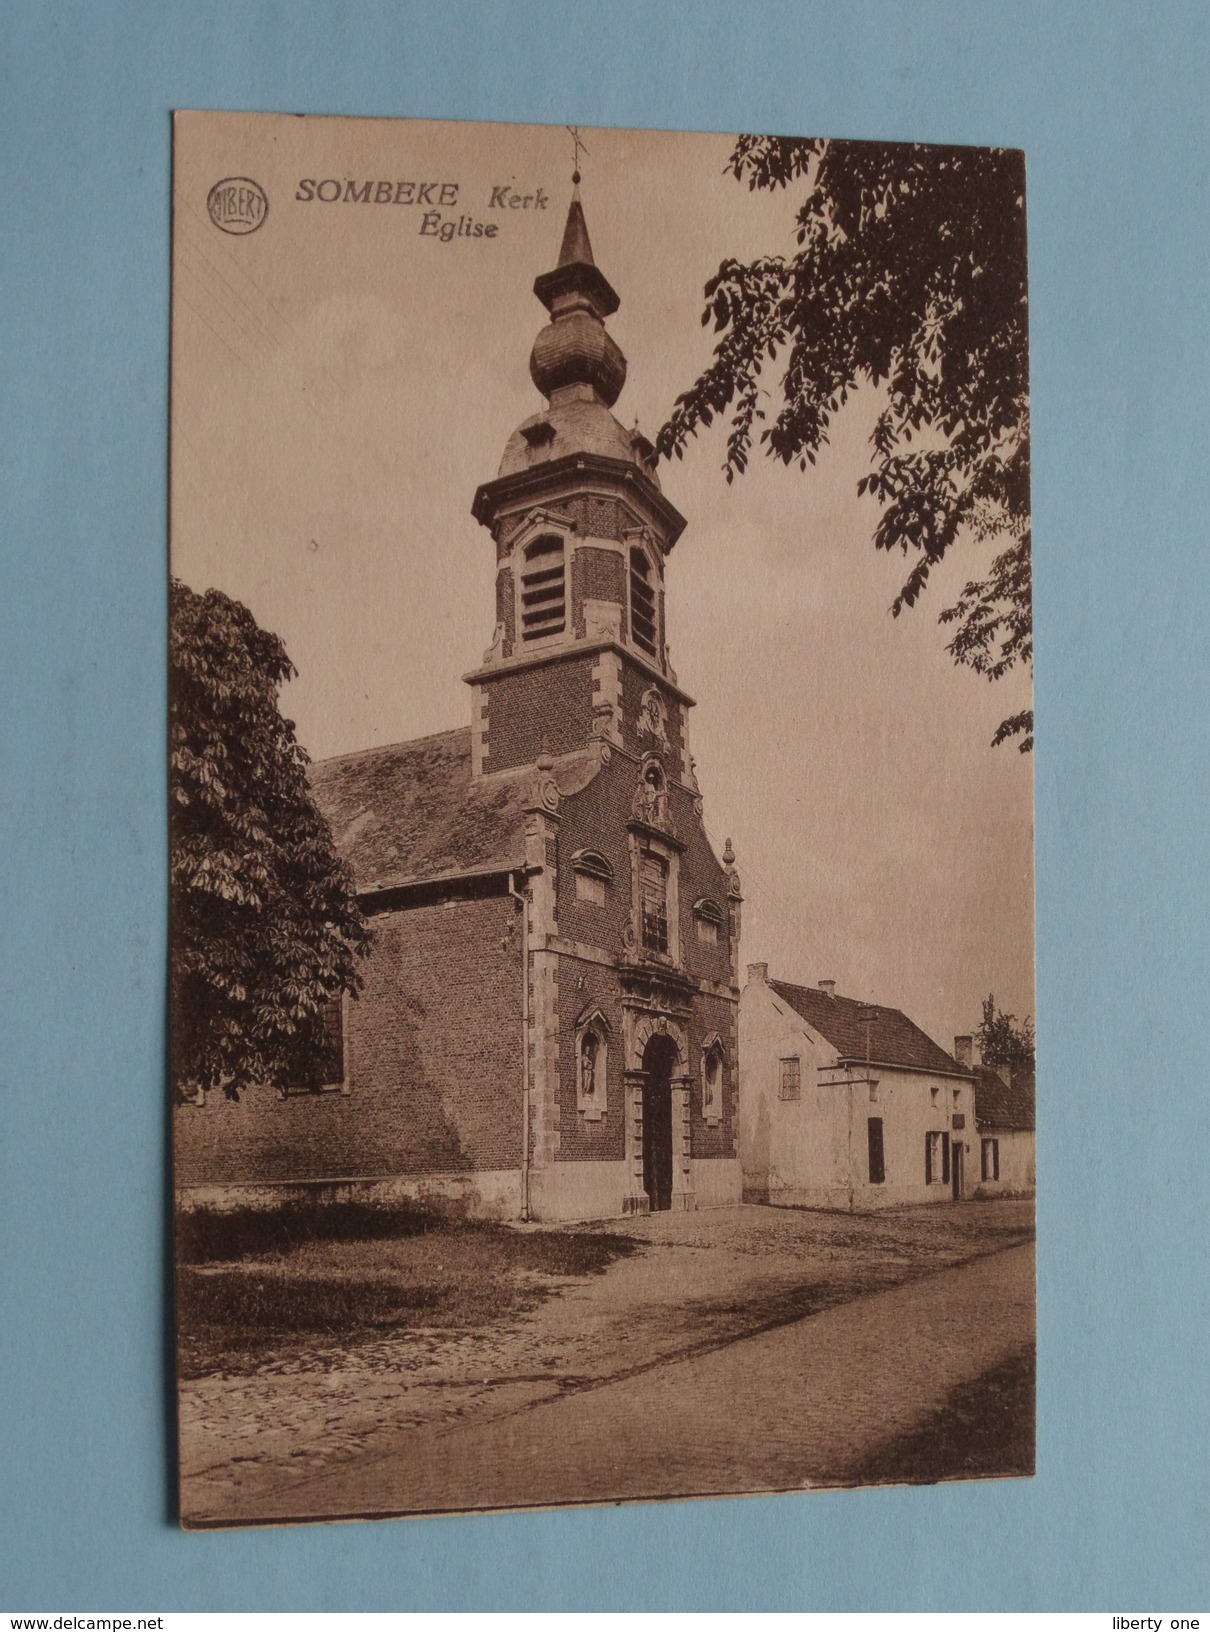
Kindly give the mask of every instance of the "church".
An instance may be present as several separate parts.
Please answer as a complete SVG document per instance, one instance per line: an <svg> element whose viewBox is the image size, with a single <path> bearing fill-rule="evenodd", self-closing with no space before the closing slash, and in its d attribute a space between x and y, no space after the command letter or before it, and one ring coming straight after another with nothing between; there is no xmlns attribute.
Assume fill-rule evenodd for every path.
<svg viewBox="0 0 1210 1632"><path fill-rule="evenodd" d="M412 1200L469 1216L563 1221L738 1203L743 1188L737 1142L740 885L729 840L720 859L708 840L689 739L690 698L667 661L664 564L687 523L661 491L652 443L613 416L628 365L606 325L620 299L595 263L578 191L571 202L557 264L533 285L549 319L534 341L529 371L546 404L509 436L497 475L479 487L471 507L494 552L496 623L480 666L467 675L470 726L314 764L312 789L351 872L375 940L360 997L331 1007L319 1080L296 1090L263 1089L176 1109L177 1198L185 1206L273 1205L301 1197Z"/></svg>

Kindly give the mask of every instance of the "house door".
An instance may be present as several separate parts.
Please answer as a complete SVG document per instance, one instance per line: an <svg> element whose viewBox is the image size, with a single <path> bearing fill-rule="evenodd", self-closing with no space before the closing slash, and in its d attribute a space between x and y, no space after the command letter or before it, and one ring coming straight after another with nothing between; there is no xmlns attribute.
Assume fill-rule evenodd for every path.
<svg viewBox="0 0 1210 1632"><path fill-rule="evenodd" d="M964 1145L959 1142L953 1142L951 1146L951 1162L952 1196L954 1200L962 1200L963 1188L963 1161Z"/></svg>
<svg viewBox="0 0 1210 1632"><path fill-rule="evenodd" d="M672 1070L678 1058L676 1044L667 1036L654 1036L649 1042L643 1056L644 1081L642 1104L643 1136L643 1182L651 1211L670 1210L672 1202L673 1159L672 1097Z"/></svg>

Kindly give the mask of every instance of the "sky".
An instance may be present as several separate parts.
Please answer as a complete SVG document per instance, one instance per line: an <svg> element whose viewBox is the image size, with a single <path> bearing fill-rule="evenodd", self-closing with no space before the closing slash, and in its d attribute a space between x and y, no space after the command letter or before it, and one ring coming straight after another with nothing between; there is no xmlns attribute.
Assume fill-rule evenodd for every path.
<svg viewBox="0 0 1210 1632"><path fill-rule="evenodd" d="M298 671L282 702L313 759L469 724L471 693L460 677L478 664L494 629L494 543L469 513L476 486L494 476L510 431L542 405L528 374L529 348L547 316L532 292L533 277L555 265L571 189L572 139L564 128L192 113L178 116L175 147L171 546L173 570L195 589L222 588L283 639ZM899 1007L945 1046L978 1024L985 995L1020 1017L1033 1013L1032 758L989 743L999 720L1030 705L1027 676L991 683L952 663L937 615L987 564L996 547L960 540L916 607L893 619L888 609L910 563L873 549L877 502L857 495L879 397L866 387L837 415L826 452L805 474L759 456L733 485L722 476L725 430L717 424L659 472L665 492L689 522L667 566L667 640L680 683L695 697L690 736L715 849L732 838L745 894L742 960L767 962L773 976ZM628 382L613 412L652 436L711 355L711 331L701 325L702 288L724 257L793 252L794 192L754 193L724 172L732 137L584 129L581 193L596 260L622 299L608 326L629 361ZM226 177L252 177L270 203L262 226L243 236L219 231L206 213L210 187ZM322 181L391 183L389 204L299 199ZM442 222L471 229L440 241ZM404 202L431 182L427 203Z"/></svg>

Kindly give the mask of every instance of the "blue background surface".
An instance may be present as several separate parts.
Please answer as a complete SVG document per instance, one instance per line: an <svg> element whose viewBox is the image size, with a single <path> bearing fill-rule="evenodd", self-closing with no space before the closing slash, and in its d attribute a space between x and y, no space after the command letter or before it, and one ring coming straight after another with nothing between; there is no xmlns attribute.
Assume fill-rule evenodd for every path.
<svg viewBox="0 0 1210 1632"><path fill-rule="evenodd" d="M1210 1599L1207 990L1207 450L1210 11L1204 4L720 3L332 4L8 3L0 20L2 471L0 786L0 1216L3 1228L0 1606L16 1609L637 1608L1204 1609ZM1041 1324L1039 1475L1034 1482L184 1537L170 1523L164 1365L164 656L170 133L173 106L747 130L1021 145L1029 160L1036 494Z"/></svg>

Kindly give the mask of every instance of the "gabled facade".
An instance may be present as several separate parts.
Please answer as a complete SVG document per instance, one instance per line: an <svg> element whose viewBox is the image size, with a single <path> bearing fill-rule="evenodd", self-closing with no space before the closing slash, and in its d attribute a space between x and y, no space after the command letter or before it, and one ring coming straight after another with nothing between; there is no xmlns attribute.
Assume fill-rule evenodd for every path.
<svg viewBox="0 0 1210 1632"><path fill-rule="evenodd" d="M329 1084L300 1094L250 1093L242 1104L183 1108L178 1114L177 1187L204 1202L308 1188L417 1195L500 1216L566 1219L737 1202L742 1184L737 1152L739 880L729 845L720 859L707 841L689 737L691 702L667 660L664 565L686 522L660 491L652 445L612 415L627 363L604 325L619 299L594 261L579 197L573 198L557 265L533 286L550 317L534 343L530 374L547 403L509 437L498 473L475 493L473 512L492 540L497 624L481 665L469 675L471 727L316 765L313 785L377 933L364 994L337 1014Z"/></svg>
<svg viewBox="0 0 1210 1632"><path fill-rule="evenodd" d="M752 964L740 1001L740 1143L745 1199L773 1204L864 1211L897 1204L941 1202L974 1194L977 1183L979 1150L974 1123L974 1076L899 1011L838 996L830 980L811 988L769 979L767 965Z"/></svg>

